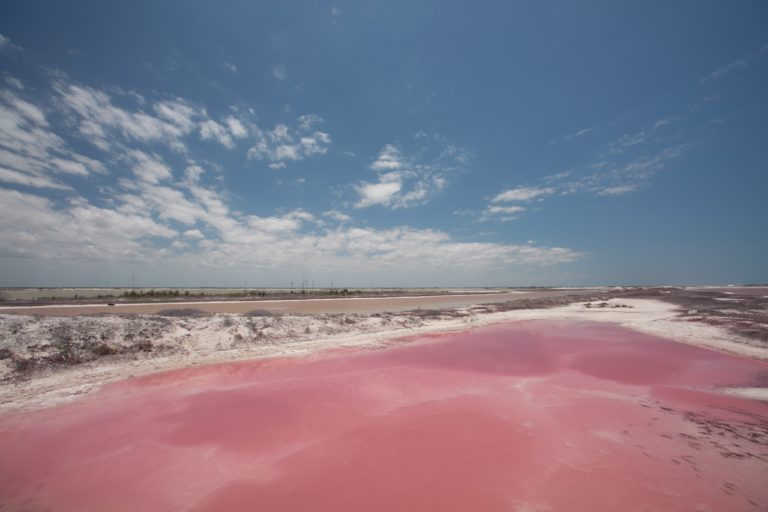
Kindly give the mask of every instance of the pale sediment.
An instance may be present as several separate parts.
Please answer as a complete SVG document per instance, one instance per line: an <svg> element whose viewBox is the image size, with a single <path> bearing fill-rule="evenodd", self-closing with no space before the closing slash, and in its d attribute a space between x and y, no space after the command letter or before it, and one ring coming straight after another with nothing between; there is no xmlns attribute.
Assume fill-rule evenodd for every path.
<svg viewBox="0 0 768 512"><path fill-rule="evenodd" d="M763 340L742 336L724 327L686 318L677 305L658 299L616 298L594 302L577 302L557 307L525 309L517 303L472 306L440 311L429 310L365 315L356 314L280 315L262 312L252 316L233 314L170 317L117 315L59 318L0 315L0 349L5 351L0 388L0 409L49 405L69 400L99 388L104 383L160 371L191 366L267 357L294 357L322 350L346 348L379 348L395 342L399 338L462 330L493 323L541 320L571 320L612 323L676 341L758 359L768 360L768 348Z"/></svg>

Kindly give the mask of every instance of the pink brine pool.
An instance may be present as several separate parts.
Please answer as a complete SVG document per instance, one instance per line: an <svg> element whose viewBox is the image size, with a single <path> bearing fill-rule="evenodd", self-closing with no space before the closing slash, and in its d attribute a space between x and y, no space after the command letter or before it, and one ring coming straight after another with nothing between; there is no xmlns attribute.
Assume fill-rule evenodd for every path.
<svg viewBox="0 0 768 512"><path fill-rule="evenodd" d="M310 358L237 363L169 372L114 384L80 401L48 409L0 416L0 510L51 511L443 511L727 511L768 510L768 404L724 394L721 387L767 385L768 364L683 345L615 327L582 323L522 322L483 328L463 333L411 339L381 351L335 351Z"/></svg>

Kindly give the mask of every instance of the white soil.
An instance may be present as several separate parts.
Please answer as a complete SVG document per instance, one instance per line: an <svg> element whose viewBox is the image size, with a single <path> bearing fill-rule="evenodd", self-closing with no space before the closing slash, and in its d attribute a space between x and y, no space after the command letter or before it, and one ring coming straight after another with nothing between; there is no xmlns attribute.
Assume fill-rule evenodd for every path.
<svg viewBox="0 0 768 512"><path fill-rule="evenodd" d="M311 315L253 318L239 315L221 314L199 318L170 318L167 325L153 342L156 347L171 347L158 353L138 353L133 360L109 356L54 372L37 374L27 380L0 383L0 410L47 406L74 399L97 389L106 383L165 370L207 364L268 357L295 357L326 349L354 347L373 348L385 346L396 338L440 332L458 331L499 322L534 320L569 320L607 322L680 342L748 357L768 360L768 350L755 341L735 335L719 327L679 319L676 306L659 300L643 299L610 299L605 307L585 307L583 302L555 308L488 312L488 305L456 309L454 317L426 318L405 314L363 315ZM0 315L0 348L10 348L17 352L25 350L21 340L35 340L57 322L104 322L116 333L132 322L135 330L136 320L117 316L60 318ZM0 361L0 377L9 377L12 373L10 360ZM150 326L152 317L140 317ZM754 391L740 391L743 395L759 393Z"/></svg>

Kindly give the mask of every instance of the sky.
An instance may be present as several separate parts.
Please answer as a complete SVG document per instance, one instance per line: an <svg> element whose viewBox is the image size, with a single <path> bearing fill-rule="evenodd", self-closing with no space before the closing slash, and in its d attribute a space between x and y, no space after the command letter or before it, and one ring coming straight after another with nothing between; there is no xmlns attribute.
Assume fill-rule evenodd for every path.
<svg viewBox="0 0 768 512"><path fill-rule="evenodd" d="M305 281L320 286L539 286L768 283L768 4L764 1L523 1L505 2L385 1L134 1L130 2L6 0L0 4L0 286L132 286L204 286L287 286Z"/></svg>

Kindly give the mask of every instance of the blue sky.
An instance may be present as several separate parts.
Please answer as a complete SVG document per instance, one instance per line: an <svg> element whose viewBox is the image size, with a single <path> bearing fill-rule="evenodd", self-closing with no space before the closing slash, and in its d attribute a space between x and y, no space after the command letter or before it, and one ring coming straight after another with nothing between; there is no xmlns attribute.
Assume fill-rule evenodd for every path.
<svg viewBox="0 0 768 512"><path fill-rule="evenodd" d="M283 286L306 279L325 286L457 286L768 283L768 5L764 2L315 2L39 2L3 1L0 15L0 286L130 286L133 275L144 286Z"/></svg>

